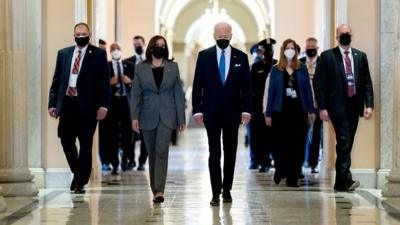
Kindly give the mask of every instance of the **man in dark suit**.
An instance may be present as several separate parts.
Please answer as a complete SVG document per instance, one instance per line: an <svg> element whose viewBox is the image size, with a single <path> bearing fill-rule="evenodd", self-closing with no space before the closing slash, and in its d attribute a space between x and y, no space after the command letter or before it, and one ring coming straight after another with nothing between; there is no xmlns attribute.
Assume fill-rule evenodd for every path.
<svg viewBox="0 0 400 225"><path fill-rule="evenodd" d="M250 151L250 164L249 169L259 169L259 172L268 172L271 165L271 160L270 156L271 152L271 128L266 125L263 110L263 102L265 83L272 66L277 62L273 57L273 45L277 42L271 38L267 38L256 44L256 52L261 51L262 53L259 61L255 62L251 67L251 72L252 99L253 113L251 121L247 127L247 131L250 142L249 153Z"/></svg>
<svg viewBox="0 0 400 225"><path fill-rule="evenodd" d="M108 117L110 118L109 132L110 136L104 138L109 138L111 141L110 151L111 155L110 159L113 167L112 173L113 175L117 174L119 163L118 151L120 147L123 152L123 158L130 161L124 163L133 164L134 160L134 153L132 148L132 135L133 131L131 126L131 122L129 106L130 98L130 92L132 85L134 71L133 70L133 64L128 61L121 59L122 52L120 44L114 42L110 47L110 52L112 59L109 63L110 73L111 95L111 103ZM122 169L125 169L121 163Z"/></svg>
<svg viewBox="0 0 400 225"><path fill-rule="evenodd" d="M309 124L308 130L312 130L309 133L311 137L308 136L306 146L308 146L308 164L311 168L311 173L318 173L318 161L320 148L321 144L322 122L320 118L316 117L315 121L311 124ZM300 59L303 64L307 66L308 73L310 78L310 81L312 86L314 102L314 109L317 113L317 102L315 99L316 85L315 78L314 78L316 66L319 60L318 51L319 48L317 38L311 37L306 40L306 44L305 48L306 52L306 56Z"/></svg>
<svg viewBox="0 0 400 225"><path fill-rule="evenodd" d="M251 104L251 85L249 65L247 55L241 51L230 46L229 43L232 37L232 31L231 27L228 23L222 22L215 25L214 32L214 37L216 41L216 46L211 47L200 52L198 56L194 77L192 99L194 120L199 125L204 122L205 127L207 131L210 156L209 157L209 167L213 197L210 204L217 207L220 203L219 195L223 189L222 197L224 202L232 202L230 191L232 187L236 157L239 123L245 125L250 121L252 105ZM221 152L221 131L223 139L224 161L223 173L224 175L222 181L220 164Z"/></svg>
<svg viewBox="0 0 400 225"><path fill-rule="evenodd" d="M88 182L90 176L92 165L92 147L93 137L96 127L97 121L105 118L109 106L110 96L110 85L108 75L108 67L106 53L105 51L90 44L89 42L91 35L88 25L84 23L77 23L74 28L74 36L77 45L69 47L59 50L54 74L49 95L48 111L50 116L55 118L59 117L58 134L69 165L74 176L70 189L76 193L85 193L84 187ZM77 137L80 144L79 154L75 143Z"/></svg>
<svg viewBox="0 0 400 225"><path fill-rule="evenodd" d="M133 46L135 51L134 55L124 60L129 62L133 64L133 71L135 70L135 66L140 63L144 61L146 59L145 50L146 45L145 40L143 36L138 35L133 37ZM138 164L137 170L142 171L144 170L144 165L146 162L148 155L148 153L144 143L143 138L141 133L136 133L136 131L134 135L133 148L133 158L134 156L135 146L135 142L136 140L140 140L141 142L139 159L138 160L139 166ZM123 164L122 163L123 169L123 170L127 169L131 169L135 166L135 162L133 160L133 163ZM127 161L125 157L123 157L123 162Z"/></svg>
<svg viewBox="0 0 400 225"><path fill-rule="evenodd" d="M359 181L354 181L350 172L351 160L351 151L358 123L359 116L363 116L367 119L371 118L374 105L372 81L370 75L367 57L365 53L351 47L352 31L349 25L343 24L336 29L336 38L339 43L337 47L326 51L321 54L317 67L315 75L317 87L317 98L320 115L321 120L326 121L331 120L336 134L336 176L334 187L335 191L353 191L360 185Z"/></svg>

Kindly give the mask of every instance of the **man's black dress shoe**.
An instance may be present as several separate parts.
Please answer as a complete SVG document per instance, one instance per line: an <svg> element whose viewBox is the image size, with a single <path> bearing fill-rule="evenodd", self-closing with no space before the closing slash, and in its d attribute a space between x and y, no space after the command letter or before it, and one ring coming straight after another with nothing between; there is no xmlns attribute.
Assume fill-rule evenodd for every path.
<svg viewBox="0 0 400 225"><path fill-rule="evenodd" d="M220 205L220 201L219 196L215 196L211 199L210 204L212 206L219 206Z"/></svg>
<svg viewBox="0 0 400 225"><path fill-rule="evenodd" d="M85 192L84 186L82 185L77 184L76 188L74 192L76 194L84 194Z"/></svg>
<svg viewBox="0 0 400 225"><path fill-rule="evenodd" d="M113 175L118 175L118 173L117 169L113 169L111 173Z"/></svg>
<svg viewBox="0 0 400 225"><path fill-rule="evenodd" d="M260 173L265 173L269 171L269 167L267 166L262 166L259 170Z"/></svg>
<svg viewBox="0 0 400 225"><path fill-rule="evenodd" d="M153 203L158 204L159 203L163 203L164 201L164 197L162 196L158 196L153 199Z"/></svg>
<svg viewBox="0 0 400 225"><path fill-rule="evenodd" d="M314 167L311 168L311 173L314 174L319 173L319 171Z"/></svg>
<svg viewBox="0 0 400 225"><path fill-rule="evenodd" d="M139 171L144 171L145 169L143 165L139 165L137 169Z"/></svg>
<svg viewBox="0 0 400 225"><path fill-rule="evenodd" d="M74 191L76 188L77 184L75 180L75 176L71 182L70 189L70 191Z"/></svg>
<svg viewBox="0 0 400 225"><path fill-rule="evenodd" d="M354 190L360 186L360 182L358 181L352 181L346 184L345 185L346 191L351 192L356 191Z"/></svg>
<svg viewBox="0 0 400 225"><path fill-rule="evenodd" d="M281 178L279 174L275 172L273 179L276 184L279 184L281 180Z"/></svg>
<svg viewBox="0 0 400 225"><path fill-rule="evenodd" d="M224 191L222 194L223 202L226 203L231 203L232 201L232 197L230 193L230 191Z"/></svg>

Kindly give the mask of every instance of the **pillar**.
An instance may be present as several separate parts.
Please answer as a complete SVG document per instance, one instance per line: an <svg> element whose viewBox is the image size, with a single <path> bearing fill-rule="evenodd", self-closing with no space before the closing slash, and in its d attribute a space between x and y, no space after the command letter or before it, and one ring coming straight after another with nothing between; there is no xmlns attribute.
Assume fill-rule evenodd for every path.
<svg viewBox="0 0 400 225"><path fill-rule="evenodd" d="M387 181L383 189L382 193L384 197L400 197L400 105L400 83L399 75L400 71L400 27L400 0L381 0L381 50L382 54L381 63L381 89L382 93L381 102L382 102L381 113L381 168L390 168L389 174L386 178Z"/></svg>
<svg viewBox="0 0 400 225"><path fill-rule="evenodd" d="M36 185L32 182L33 177L28 168L28 115L27 96L28 75L27 66L29 57L28 50L28 24L30 11L33 10L29 5L28 0L2 0L0 3L0 25L3 38L0 39L0 126L0 186L2 187L4 196L35 196L38 192Z"/></svg>

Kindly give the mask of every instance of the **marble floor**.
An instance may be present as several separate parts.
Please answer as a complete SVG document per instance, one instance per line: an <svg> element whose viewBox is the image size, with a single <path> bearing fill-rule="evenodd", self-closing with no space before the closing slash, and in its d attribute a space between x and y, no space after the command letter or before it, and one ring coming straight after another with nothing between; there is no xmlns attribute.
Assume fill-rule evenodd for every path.
<svg viewBox="0 0 400 225"><path fill-rule="evenodd" d="M306 176L301 183L301 188L287 188L284 184L276 185L272 180L273 170L266 174L248 170L248 153L240 140L234 184L232 192L233 204L223 204L219 207L209 207L211 196L207 162L208 155L206 138L204 129L189 129L180 135L179 145L171 147L166 195L166 200L161 206L153 205L147 172L131 171L115 176L104 174L102 180L94 181L87 187L87 193L80 195L71 194L68 189L41 189L38 198L5 198L9 209L4 213L0 214L0 225L34 225L38 224L55 225L61 224L78 225L117 224L158 225L186 224L215 225L219 224L252 225L271 224L276 225L335 224L339 225L362 224L386 224L391 225L400 224L400 210L387 206L381 197L380 190L366 189L360 189L353 193L333 193L329 180L323 171L317 175L312 175L305 167L304 172Z"/></svg>

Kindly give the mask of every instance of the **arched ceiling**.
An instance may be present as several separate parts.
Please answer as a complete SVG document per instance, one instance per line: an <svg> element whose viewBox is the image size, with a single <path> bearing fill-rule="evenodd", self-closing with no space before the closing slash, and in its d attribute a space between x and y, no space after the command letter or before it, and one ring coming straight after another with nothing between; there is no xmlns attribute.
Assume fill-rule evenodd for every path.
<svg viewBox="0 0 400 225"><path fill-rule="evenodd" d="M172 31L173 33L174 42L183 43L187 32L191 25L203 15L206 9L212 7L208 0L166 0L160 4L160 15L161 31L166 30ZM267 29L269 29L269 18L265 4L259 0L219 0L219 7L220 9L224 8L229 16L238 23L238 24L243 30L246 35L247 42L255 42L264 37Z"/></svg>

